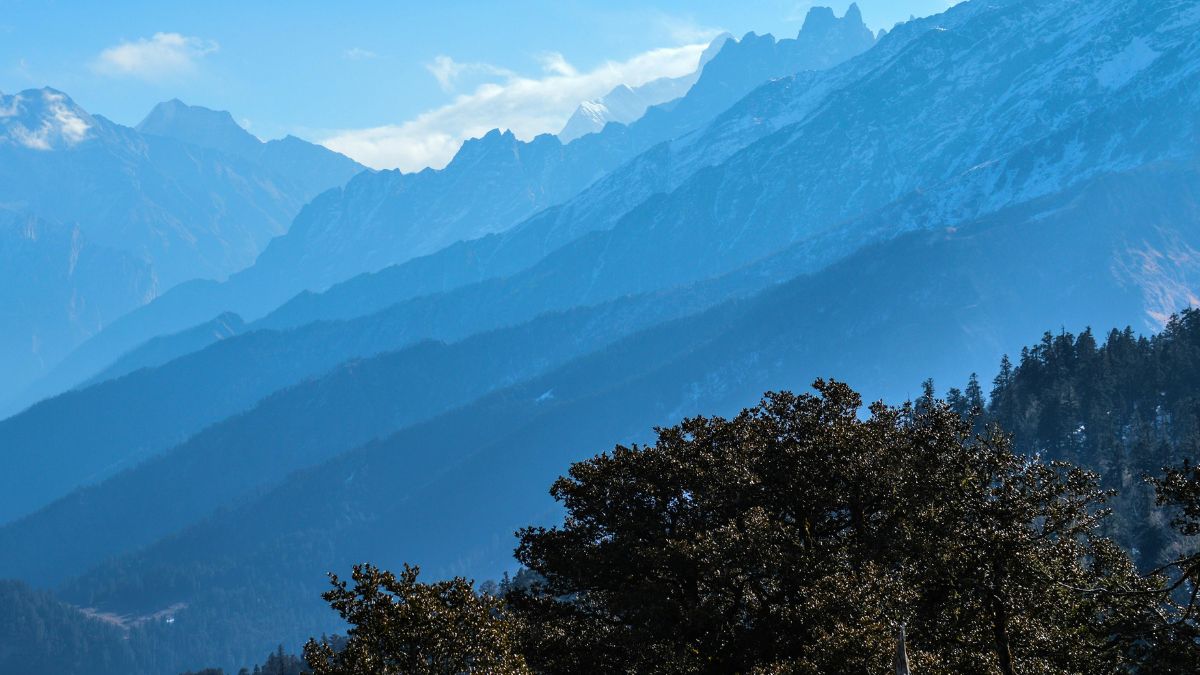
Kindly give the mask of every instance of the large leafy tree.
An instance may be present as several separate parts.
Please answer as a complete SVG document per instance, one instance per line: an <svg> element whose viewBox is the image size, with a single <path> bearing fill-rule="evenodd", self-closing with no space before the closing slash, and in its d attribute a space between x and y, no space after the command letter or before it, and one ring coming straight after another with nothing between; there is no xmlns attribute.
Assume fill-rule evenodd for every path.
<svg viewBox="0 0 1200 675"><path fill-rule="evenodd" d="M419 569L406 565L399 576L366 564L353 569L353 586L331 574L332 588L323 596L351 627L344 645L337 649L327 641L310 640L304 649L304 655L314 675L382 675L486 673L504 675L528 672L523 659L515 650L514 626L498 599L474 591L470 582L460 578L429 584L418 582Z"/></svg>
<svg viewBox="0 0 1200 675"><path fill-rule="evenodd" d="M1120 549L1099 535L1106 495L1087 471L1016 455L999 432L973 437L970 423L945 405L929 400L897 408L876 404L863 416L861 398L843 383L817 381L817 395L769 394L760 405L731 419L695 418L659 431L655 445L621 448L575 465L551 489L568 513L561 527L522 529L516 557L544 580L538 586L510 593L509 600L524 619L523 650L535 669L550 672L754 672L862 673L887 671L894 657L893 626L907 624L912 670L923 673L1115 673L1127 666L1127 653L1115 638L1120 623L1142 615L1154 594Z"/></svg>

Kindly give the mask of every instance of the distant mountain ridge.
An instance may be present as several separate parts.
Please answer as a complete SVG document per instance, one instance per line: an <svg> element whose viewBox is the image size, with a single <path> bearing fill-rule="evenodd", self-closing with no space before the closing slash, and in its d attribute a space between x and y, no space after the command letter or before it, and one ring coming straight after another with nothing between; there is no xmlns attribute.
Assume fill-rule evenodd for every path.
<svg viewBox="0 0 1200 675"><path fill-rule="evenodd" d="M183 281L199 277L222 278L251 263L271 238L284 232L302 205L319 193L343 182L364 168L334 152L292 138L263 144L232 122L227 113L207 112L212 119L227 118L230 125L215 124L224 140L208 142L199 134L180 133L182 123L203 111L176 103L161 105L146 123L156 133L143 133L89 113L62 92L48 88L0 96L0 210L27 215L61 231L77 231L90 250L104 249L137 261L147 269L137 291L80 321L81 313L62 303L46 301L60 312L52 322L44 313L38 334L31 339L27 326L10 323L12 334L0 338L26 344L0 355L0 368L9 376L0 381L0 403L51 368L81 342L102 331L109 323ZM125 264L114 264L109 278L98 268L90 271L87 283L106 288L89 288L76 276L80 302L128 287ZM22 299L51 293L50 280L33 274L22 285L0 288L0 313L7 315ZM0 259L0 267L16 268L20 261ZM164 106L178 113L171 120L163 117Z"/></svg>
<svg viewBox="0 0 1200 675"><path fill-rule="evenodd" d="M135 128L140 133L168 137L198 146L219 150L228 154L245 158L255 157L261 150L262 142L237 124L229 112L212 110L201 106L190 106L176 98L157 104Z"/></svg>
<svg viewBox="0 0 1200 675"><path fill-rule="evenodd" d="M7 378L18 381L35 376L61 355L124 313L146 302L157 292L158 284L152 267L133 254L94 244L79 227L46 221L32 214L0 208L0 364Z"/></svg>
<svg viewBox="0 0 1200 675"><path fill-rule="evenodd" d="M171 138L200 147L213 149L254 162L288 178L313 197L331 187L340 186L357 174L367 169L349 157L290 135L280 139L263 142L240 126L228 111L218 111L200 106L188 105L176 98L158 105L135 127L139 133Z"/></svg>

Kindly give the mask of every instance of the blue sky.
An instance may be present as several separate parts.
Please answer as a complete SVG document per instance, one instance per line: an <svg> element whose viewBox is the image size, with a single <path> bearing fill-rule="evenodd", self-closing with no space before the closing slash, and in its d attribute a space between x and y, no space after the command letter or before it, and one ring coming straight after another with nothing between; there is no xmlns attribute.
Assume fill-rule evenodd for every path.
<svg viewBox="0 0 1200 675"><path fill-rule="evenodd" d="M86 109L125 124L136 124L156 102L176 97L187 102L227 110L259 137L272 138L291 133L332 145L374 165L414 169L443 163L464 138L497 126L512 128L522 137L556 131L579 99L602 95L614 82L683 74L705 40L720 31L772 33L779 37L795 35L809 6L823 3L842 15L850 1L759 0L641 1L515 0L508 2L260 2L212 0L201 3L120 1L108 3L0 0L0 92L48 85L65 91ZM923 16L946 10L951 0L858 0L866 21L873 28L888 27L912 15Z"/></svg>

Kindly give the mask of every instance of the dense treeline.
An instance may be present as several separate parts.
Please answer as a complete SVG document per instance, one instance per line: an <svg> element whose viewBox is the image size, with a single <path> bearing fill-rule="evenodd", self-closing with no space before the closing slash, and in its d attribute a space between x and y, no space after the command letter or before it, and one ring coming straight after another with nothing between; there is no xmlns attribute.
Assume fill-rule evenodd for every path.
<svg viewBox="0 0 1200 675"><path fill-rule="evenodd" d="M281 645L275 652L269 655L263 664L256 665L252 668L241 668L236 675L303 675L309 672L303 660L295 655L287 654ZM209 668L201 670L183 673L182 675L226 675L225 670L218 668ZM328 640L331 638L322 638Z"/></svg>
<svg viewBox="0 0 1200 675"><path fill-rule="evenodd" d="M178 648L179 642L167 633L172 624L129 621L127 617L92 617L77 607L64 603L51 593L31 588L20 582L0 580L0 667L0 673L7 675L46 675L62 673L78 673L90 675L126 675L143 672L170 672L165 665L173 660L170 650ZM280 647L260 664L240 669L238 675L299 675L309 670L298 656L288 654ZM225 671L216 667L190 672L184 675L225 675ZM323 639L340 649L343 640L337 636Z"/></svg>
<svg viewBox="0 0 1200 675"><path fill-rule="evenodd" d="M65 605L50 593L32 589L20 582L2 581L0 585L0 633L4 638L0 645L0 673L94 673L104 675L138 672L143 664L137 657L136 643L130 641L118 626L88 618L72 607Z"/></svg>
<svg viewBox="0 0 1200 675"><path fill-rule="evenodd" d="M1011 434L1018 451L1070 461L1098 472L1105 487L1119 492L1112 503L1115 514L1109 526L1143 564L1150 567L1166 562L1181 552L1169 523L1170 515L1156 508L1154 494L1145 476L1160 476L1165 468L1197 456L1200 448L1200 310L1187 310L1170 320L1162 332L1150 338L1138 336L1129 328L1111 331L1101 345L1089 329L1078 335L1046 333L1038 344L1023 350L1016 364L1002 360L982 423L995 423ZM981 402L979 382L974 378L963 391L951 390L947 398L963 414Z"/></svg>

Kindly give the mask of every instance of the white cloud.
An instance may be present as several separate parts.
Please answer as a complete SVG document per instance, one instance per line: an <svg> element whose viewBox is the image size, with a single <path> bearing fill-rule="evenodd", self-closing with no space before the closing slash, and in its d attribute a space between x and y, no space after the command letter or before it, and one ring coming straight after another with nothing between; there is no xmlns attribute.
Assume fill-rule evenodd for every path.
<svg viewBox="0 0 1200 675"><path fill-rule="evenodd" d="M709 42L724 31L715 27L701 25L689 17L683 17L658 11L656 19L663 31L669 36L671 40L679 44L705 42Z"/></svg>
<svg viewBox="0 0 1200 675"><path fill-rule="evenodd" d="M515 72L487 63L468 63L458 62L448 56L440 55L424 67L434 76L442 90L449 93L456 90L459 79L467 75L480 75L500 77L506 79L518 77Z"/></svg>
<svg viewBox="0 0 1200 675"><path fill-rule="evenodd" d="M78 143L86 138L90 125L65 104L65 96L57 93L53 94L48 93L43 96L49 104L53 122L57 127L58 132L68 144L73 145Z"/></svg>
<svg viewBox="0 0 1200 675"><path fill-rule="evenodd" d="M607 62L589 71L580 72L559 53L545 54L540 59L544 72L540 77L522 76L489 64L459 63L448 57L440 57L426 67L445 90L453 90L456 81L466 73L488 73L500 77L500 81L481 84L470 93L458 95L450 104L425 112L403 123L365 129L342 130L321 140L324 145L375 168L399 168L411 172L427 167L441 168L451 159L465 139L481 136L493 128L509 129L520 138L527 139L539 134L557 132L580 102L602 96L619 84L637 86L658 78L681 76L694 71L706 42L678 47L655 49L621 62Z"/></svg>
<svg viewBox="0 0 1200 675"><path fill-rule="evenodd" d="M357 47L356 47L345 50L343 54L344 58L351 60L367 60L377 58L378 55L372 51Z"/></svg>
<svg viewBox="0 0 1200 675"><path fill-rule="evenodd" d="M95 71L105 75L134 77L150 81L159 81L193 72L199 59L219 50L219 45L215 41L173 33L160 33L148 38L143 38L133 42L126 41L102 51L92 64Z"/></svg>
<svg viewBox="0 0 1200 675"><path fill-rule="evenodd" d="M551 52L541 55L539 58L545 73L565 77L575 77L579 74L574 67L569 63L561 53L555 52Z"/></svg>
<svg viewBox="0 0 1200 675"><path fill-rule="evenodd" d="M32 73L30 61L23 57L19 57L15 61L5 65L0 71L13 77L26 82L33 82L37 80Z"/></svg>

